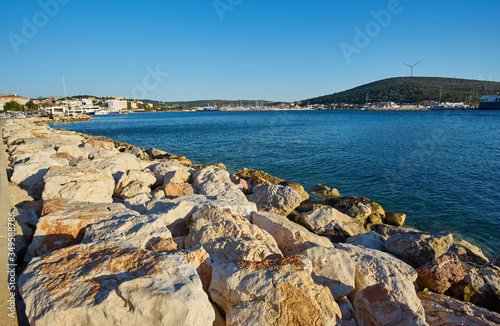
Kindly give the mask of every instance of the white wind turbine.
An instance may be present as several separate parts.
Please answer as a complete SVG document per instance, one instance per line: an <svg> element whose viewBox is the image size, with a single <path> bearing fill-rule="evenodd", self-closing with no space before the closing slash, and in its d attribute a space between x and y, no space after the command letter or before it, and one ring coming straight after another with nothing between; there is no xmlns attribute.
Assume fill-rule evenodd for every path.
<svg viewBox="0 0 500 326"><path fill-rule="evenodd" d="M411 77L413 77L414 67L421 63L422 61L419 62L413 65L411 65L404 63L404 65L406 65L410 67L411 67Z"/></svg>

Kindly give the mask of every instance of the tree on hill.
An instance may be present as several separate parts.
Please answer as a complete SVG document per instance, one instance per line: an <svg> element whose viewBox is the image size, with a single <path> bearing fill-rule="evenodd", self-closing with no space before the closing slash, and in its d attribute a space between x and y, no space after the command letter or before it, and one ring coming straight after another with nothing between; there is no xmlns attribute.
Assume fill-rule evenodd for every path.
<svg viewBox="0 0 500 326"><path fill-rule="evenodd" d="M5 104L4 109L7 111L22 111L23 109L23 108L20 104L15 101L10 101Z"/></svg>

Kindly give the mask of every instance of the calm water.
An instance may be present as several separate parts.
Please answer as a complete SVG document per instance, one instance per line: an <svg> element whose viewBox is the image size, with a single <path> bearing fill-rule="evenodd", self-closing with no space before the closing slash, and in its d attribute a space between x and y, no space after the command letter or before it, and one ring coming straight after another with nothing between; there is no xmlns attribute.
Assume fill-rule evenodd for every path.
<svg viewBox="0 0 500 326"><path fill-rule="evenodd" d="M145 148L153 147L188 157L195 163L224 163L230 172L246 167L260 169L278 177L300 183L308 190L318 182L339 189L341 194L365 196L379 203L388 211L407 213L407 225L430 231L446 230L458 233L465 239L480 246L490 258L500 252L500 111L369 112L365 111L292 111L288 112L198 112L135 114L95 117L94 121L58 125L53 127L105 136Z"/></svg>

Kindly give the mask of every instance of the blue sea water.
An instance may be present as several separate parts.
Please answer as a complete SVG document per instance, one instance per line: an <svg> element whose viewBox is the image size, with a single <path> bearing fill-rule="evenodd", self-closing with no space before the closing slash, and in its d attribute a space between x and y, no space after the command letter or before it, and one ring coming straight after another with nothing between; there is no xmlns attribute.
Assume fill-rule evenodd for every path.
<svg viewBox="0 0 500 326"><path fill-rule="evenodd" d="M152 113L104 116L96 116L93 121L53 125L53 127L100 135L146 148L153 147L187 157L195 163L224 163L230 172L246 167L263 170L275 176L302 184L307 190L319 183L338 189L342 195L364 196L382 205L386 211L407 213L407 225L427 231L450 231L479 246L490 258L500 253L500 111L413 111L409 112L333 111L254 111L248 112L198 112Z"/></svg>

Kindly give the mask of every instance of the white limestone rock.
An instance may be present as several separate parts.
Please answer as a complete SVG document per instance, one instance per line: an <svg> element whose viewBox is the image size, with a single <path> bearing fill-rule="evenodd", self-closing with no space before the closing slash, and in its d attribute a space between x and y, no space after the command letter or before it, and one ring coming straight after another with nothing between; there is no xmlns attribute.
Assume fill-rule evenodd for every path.
<svg viewBox="0 0 500 326"><path fill-rule="evenodd" d="M142 193L147 193L151 192L151 187L156 181L156 177L151 173L138 170L127 170L120 178L116 184L114 191L114 196L118 197L123 199L135 196Z"/></svg>
<svg viewBox="0 0 500 326"><path fill-rule="evenodd" d="M42 200L57 199L62 198L99 203L113 203L112 197L113 191L115 185L114 180L110 175L99 170L91 168L78 168L71 165L66 167L51 167L44 177L45 186L42 195Z"/></svg>
<svg viewBox="0 0 500 326"><path fill-rule="evenodd" d="M80 325L84 326L121 325L202 325L211 326L215 318L215 313L195 270L184 258L174 254L157 253L134 247L126 242L100 242L96 243L78 245L56 251L42 257L34 259L19 278L20 293L26 305L26 314L31 325Z"/></svg>
<svg viewBox="0 0 500 326"><path fill-rule="evenodd" d="M160 217L152 215L140 215L135 212L130 214L117 216L107 220L91 224L85 228L85 235L81 243L87 243L105 241L116 241L125 240L140 248L148 249L149 246L163 239L168 239L173 237Z"/></svg>
<svg viewBox="0 0 500 326"><path fill-rule="evenodd" d="M179 236L186 235L188 231L188 226L190 222L190 218L197 209L205 205L210 204L214 205L220 208L229 208L233 211L237 212L250 221L252 212L258 211L255 204L247 201L238 201L237 199L229 197L222 197L216 200L212 200L203 195L186 195L170 200L164 198L152 201L147 204L147 213L160 215L164 220L166 225L170 229L174 236Z"/></svg>
<svg viewBox="0 0 500 326"><path fill-rule="evenodd" d="M319 235L327 236L329 238L334 242L342 242L351 236L367 232L363 226L362 222L343 213L334 208L319 208L302 214L299 217L298 222Z"/></svg>
<svg viewBox="0 0 500 326"><path fill-rule="evenodd" d="M253 213L252 218L252 223L271 234L276 241L282 253L286 256L302 253L306 249L317 246L329 247L333 247L333 245L327 238L316 235L300 225L293 222L281 215L258 211Z"/></svg>
<svg viewBox="0 0 500 326"><path fill-rule="evenodd" d="M279 185L265 185L257 188L252 194L247 197L249 201L255 202L259 210L265 209L269 209L273 207L281 211L284 215L288 215L299 206L302 201L300 193L290 187L287 187Z"/></svg>
<svg viewBox="0 0 500 326"><path fill-rule="evenodd" d="M56 199L44 202L40 218L37 225L33 240L29 247L25 260L27 263L33 257L43 255L47 253L79 243L83 238L85 228L91 224L118 216L131 215L139 215L137 212L129 210L123 204L115 204L80 202L64 199Z"/></svg>
<svg viewBox="0 0 500 326"><path fill-rule="evenodd" d="M405 305L418 314L423 316L424 313L422 305L416 294L414 283L418 276L417 272L409 265L390 254L376 250L344 244L338 243L335 247L346 252L350 256L354 263L356 268L355 273L355 290L348 296L352 303L356 294L366 287L380 283L386 284Z"/></svg>
<svg viewBox="0 0 500 326"><path fill-rule="evenodd" d="M243 260L248 261L261 261L268 258L272 258L282 257L282 254L272 236L258 227L252 224L237 211L220 208L214 205L209 204L202 207L195 212L192 217L192 222L189 233L184 242L186 248L192 248L200 244L209 254L213 262L222 262L222 263L239 261Z"/></svg>
<svg viewBox="0 0 500 326"><path fill-rule="evenodd" d="M233 183L230 178L230 174L226 171L213 166L207 166L193 174L193 186L195 193L212 197L215 199L220 199L221 197L232 198L237 201L247 201L246 197L243 192L242 189Z"/></svg>
<svg viewBox="0 0 500 326"><path fill-rule="evenodd" d="M112 175L117 182L123 174L128 170L139 170L140 168L138 160L134 155L125 153L119 153L119 154L107 157L92 159L94 160L82 161L75 166L79 169L94 168L104 172Z"/></svg>
<svg viewBox="0 0 500 326"><path fill-rule="evenodd" d="M312 262L313 269L312 276L315 282L329 288L332 295L337 300L350 294L355 288L355 265L353 261L345 251L333 248L317 247L316 247L305 250L302 254Z"/></svg>
<svg viewBox="0 0 500 326"><path fill-rule="evenodd" d="M340 309L327 288L317 284L311 279L311 262L298 256L291 256L283 259L267 260L260 262L245 262L222 264L214 264L211 284L209 290L211 297L226 313L227 325L340 325L341 319Z"/></svg>

